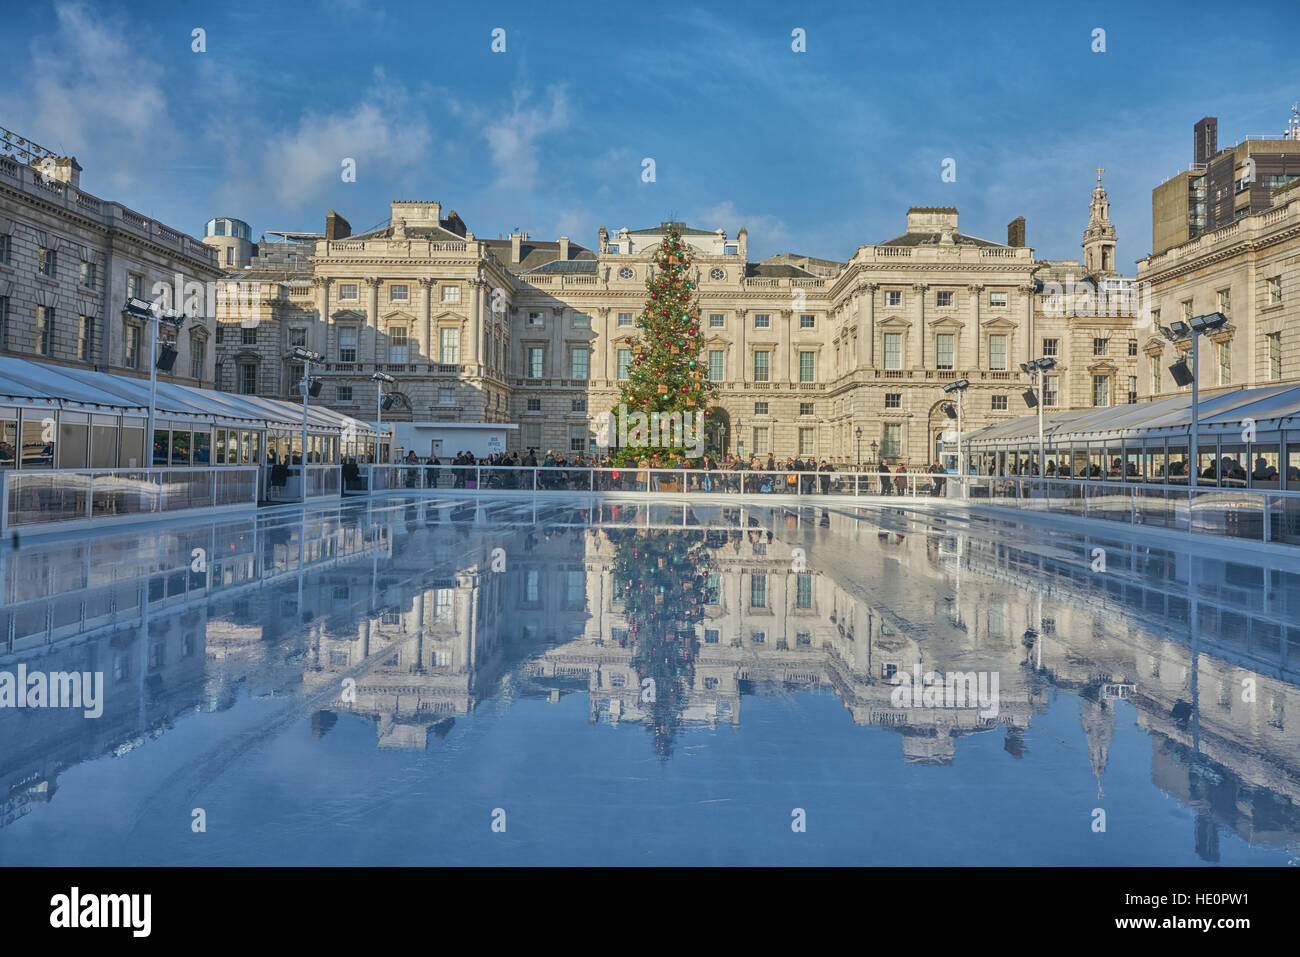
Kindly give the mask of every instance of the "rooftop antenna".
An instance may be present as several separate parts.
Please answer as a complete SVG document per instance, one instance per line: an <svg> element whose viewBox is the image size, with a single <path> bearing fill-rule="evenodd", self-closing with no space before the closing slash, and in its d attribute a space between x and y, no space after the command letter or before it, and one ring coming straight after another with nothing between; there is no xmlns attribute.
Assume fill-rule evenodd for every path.
<svg viewBox="0 0 1300 957"><path fill-rule="evenodd" d="M1291 118L1288 130L1285 138L1294 141L1300 141L1300 102L1293 103Z"/></svg>

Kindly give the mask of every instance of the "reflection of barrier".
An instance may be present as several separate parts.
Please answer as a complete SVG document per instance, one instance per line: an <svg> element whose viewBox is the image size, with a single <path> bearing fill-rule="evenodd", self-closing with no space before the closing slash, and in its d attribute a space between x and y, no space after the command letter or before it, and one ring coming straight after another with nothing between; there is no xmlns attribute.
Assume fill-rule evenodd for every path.
<svg viewBox="0 0 1300 957"><path fill-rule="evenodd" d="M758 471L719 469L671 469L498 466L415 465L359 465L371 492L413 490L646 492L662 494L701 493L715 494L804 496L808 495L917 497L948 496L953 489L955 476L925 472L889 473L867 472Z"/></svg>
<svg viewBox="0 0 1300 957"><path fill-rule="evenodd" d="M176 512L199 510L208 511L257 506L257 467L243 467L13 471L0 472L0 532L21 528L26 532L68 530L87 525L129 521Z"/></svg>
<svg viewBox="0 0 1300 957"><path fill-rule="evenodd" d="M342 465L317 465L307 464L306 469L306 498L336 497L340 495L342 484ZM299 465L288 465L285 470L285 483L279 486L272 484L268 485L267 496L272 502L300 503L304 497L301 483L303 479L303 467Z"/></svg>
<svg viewBox="0 0 1300 957"><path fill-rule="evenodd" d="M1232 489L1199 488L1096 481L983 476L970 478L971 498L980 504L1007 505L1035 511L1056 512L1082 517L1264 542L1300 544L1300 492L1242 488Z"/></svg>

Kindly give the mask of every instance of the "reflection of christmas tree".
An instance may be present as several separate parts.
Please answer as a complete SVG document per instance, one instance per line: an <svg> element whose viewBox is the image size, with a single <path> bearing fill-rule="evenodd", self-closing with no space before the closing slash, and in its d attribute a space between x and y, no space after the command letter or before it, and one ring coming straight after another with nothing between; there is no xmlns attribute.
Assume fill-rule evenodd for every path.
<svg viewBox="0 0 1300 957"><path fill-rule="evenodd" d="M641 685L642 705L651 716L655 751L664 759L669 758L684 711L686 697L694 682L694 664L698 650L696 624L702 619L705 581L710 562L702 533L655 530L624 529L608 532L615 545L614 580L622 586L630 640L634 649L633 662Z"/></svg>
<svg viewBox="0 0 1300 957"><path fill-rule="evenodd" d="M621 343L631 349L631 356L620 400L629 415L658 413L662 416L677 414L693 426L696 412L711 416L707 401L717 388L709 379L700 357L703 346L698 303L694 302L690 246L682 240L676 224L667 224L663 241L655 252L653 273L647 281L647 299L638 321L639 337L625 337ZM657 435L647 421L647 435L640 435L634 422L628 426L630 448L619 452L620 463L658 454L669 455L672 436Z"/></svg>

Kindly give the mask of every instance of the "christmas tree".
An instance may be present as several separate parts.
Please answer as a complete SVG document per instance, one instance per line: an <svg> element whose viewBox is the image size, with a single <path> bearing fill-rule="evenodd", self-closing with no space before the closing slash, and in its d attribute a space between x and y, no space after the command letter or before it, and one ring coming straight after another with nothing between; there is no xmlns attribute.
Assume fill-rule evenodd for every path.
<svg viewBox="0 0 1300 957"><path fill-rule="evenodd" d="M683 454L683 447L692 445L693 428L701 428L712 414L707 402L716 390L700 358L703 345L691 268L690 246L682 240L676 224L669 224L654 257L654 268L647 282L647 300L638 320L639 336L623 338L621 345L632 350L627 381L621 391L620 406L612 412L619 425L620 441L627 443L616 458L624 465L647 457Z"/></svg>

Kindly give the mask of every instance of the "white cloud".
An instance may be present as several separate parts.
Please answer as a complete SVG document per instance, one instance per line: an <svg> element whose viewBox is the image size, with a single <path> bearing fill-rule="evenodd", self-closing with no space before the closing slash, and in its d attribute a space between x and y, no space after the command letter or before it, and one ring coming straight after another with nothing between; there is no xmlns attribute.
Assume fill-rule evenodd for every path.
<svg viewBox="0 0 1300 957"><path fill-rule="evenodd" d="M532 189L537 181L539 165L539 141L546 135L566 127L568 123L568 104L564 87L550 87L547 92L549 103L535 106L528 104L531 97L527 87L515 90L513 108L507 113L489 122L484 129L500 186L521 191Z"/></svg>
<svg viewBox="0 0 1300 957"><path fill-rule="evenodd" d="M179 146L180 137L169 115L162 68L149 57L143 56L120 22L106 18L102 10L90 11L82 2L55 3L57 26L53 37L32 43L32 65L27 80L31 92L24 101L33 105L28 116L22 120L27 132L48 148L85 157L91 150L113 157L165 155ZM138 163L116 162L105 171L119 188L130 182L130 170L149 170L150 160ZM188 49L189 36L182 40Z"/></svg>
<svg viewBox="0 0 1300 957"><path fill-rule="evenodd" d="M690 221L690 225L704 229L724 229L729 237L734 238L742 226L747 229L750 248L750 260L763 257L754 255L754 249L766 250L763 256L778 252L800 252L792 247L794 236L789 226L779 217L764 213L744 214L737 209L733 201L729 200L697 211Z"/></svg>

